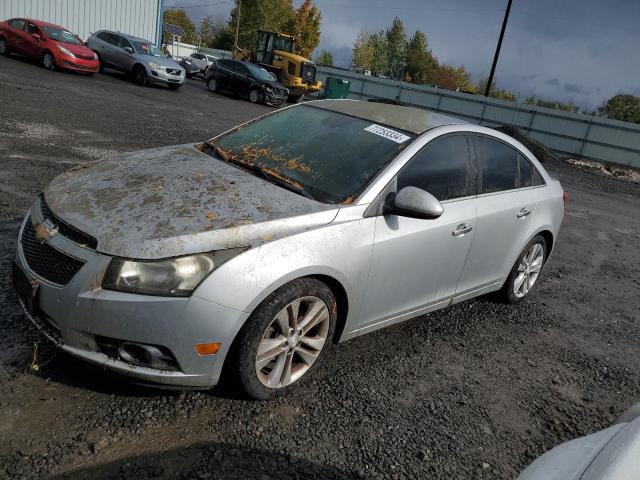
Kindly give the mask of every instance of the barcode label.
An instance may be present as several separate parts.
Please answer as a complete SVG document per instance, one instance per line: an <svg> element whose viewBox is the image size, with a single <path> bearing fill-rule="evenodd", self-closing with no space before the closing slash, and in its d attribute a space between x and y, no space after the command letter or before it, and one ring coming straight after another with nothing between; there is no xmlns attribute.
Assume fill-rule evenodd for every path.
<svg viewBox="0 0 640 480"><path fill-rule="evenodd" d="M375 124L373 124L363 129L369 132L388 139L393 141L397 143L402 143L410 139L410 137L394 130Z"/></svg>

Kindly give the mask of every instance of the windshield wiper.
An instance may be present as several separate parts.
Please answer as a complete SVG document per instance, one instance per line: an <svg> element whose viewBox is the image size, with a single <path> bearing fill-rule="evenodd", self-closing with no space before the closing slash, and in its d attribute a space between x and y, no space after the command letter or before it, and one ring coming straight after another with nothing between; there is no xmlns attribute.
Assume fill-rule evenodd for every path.
<svg viewBox="0 0 640 480"><path fill-rule="evenodd" d="M315 201L315 198L306 191L305 191L303 187L292 180L276 174L263 166L239 160L231 156L225 151L214 143L207 141L203 142L208 146L213 149L214 153L223 160L229 163L232 163L250 171L288 190Z"/></svg>

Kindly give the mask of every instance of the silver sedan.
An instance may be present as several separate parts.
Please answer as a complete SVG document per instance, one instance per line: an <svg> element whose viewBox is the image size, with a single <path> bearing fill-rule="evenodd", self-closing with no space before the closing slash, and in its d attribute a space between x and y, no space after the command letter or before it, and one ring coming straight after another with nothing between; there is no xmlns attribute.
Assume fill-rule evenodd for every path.
<svg viewBox="0 0 640 480"><path fill-rule="evenodd" d="M560 185L524 146L500 132L428 111L369 102L326 100L280 109L204 142L129 153L89 168L73 170L55 178L30 209L20 229L13 281L28 317L64 351L146 383L196 388L212 388L224 373L253 398L268 398L286 391L315 370L332 343L340 342L492 291L511 304L530 295L555 244L567 199Z"/></svg>

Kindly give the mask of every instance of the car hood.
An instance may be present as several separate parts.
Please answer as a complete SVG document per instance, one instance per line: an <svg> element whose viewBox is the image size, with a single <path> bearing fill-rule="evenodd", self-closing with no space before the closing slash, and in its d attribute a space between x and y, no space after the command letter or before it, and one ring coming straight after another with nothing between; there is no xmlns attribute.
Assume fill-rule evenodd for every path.
<svg viewBox="0 0 640 480"><path fill-rule="evenodd" d="M166 68L166 67L171 68L181 68L175 60L171 58L155 56L142 54L137 52L135 55L136 59L141 61L147 63L151 62Z"/></svg>
<svg viewBox="0 0 640 480"><path fill-rule="evenodd" d="M76 55L89 56L93 57L94 53L93 51L84 45L80 45L57 41L53 40L54 43L63 47L70 51Z"/></svg>
<svg viewBox="0 0 640 480"><path fill-rule="evenodd" d="M330 223L338 213L338 207L317 202L280 187L228 163L203 153L191 144L128 153L86 168L75 168L55 178L44 192L46 202L53 213L74 227L96 238L99 252L122 257L146 259L163 258L243 246L252 246Z"/></svg>

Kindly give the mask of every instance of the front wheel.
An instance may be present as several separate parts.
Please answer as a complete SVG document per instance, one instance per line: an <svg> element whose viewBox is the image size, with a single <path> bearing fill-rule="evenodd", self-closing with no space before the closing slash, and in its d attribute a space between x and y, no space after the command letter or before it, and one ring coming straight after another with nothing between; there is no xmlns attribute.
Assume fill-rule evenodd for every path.
<svg viewBox="0 0 640 480"><path fill-rule="evenodd" d="M6 40L4 38L0 38L0 55L8 55L9 53L8 45Z"/></svg>
<svg viewBox="0 0 640 480"><path fill-rule="evenodd" d="M49 70L55 70L56 65L55 64L55 60L53 56L50 52L49 53L48 51L43 54L42 59L42 63L43 67Z"/></svg>
<svg viewBox="0 0 640 480"><path fill-rule="evenodd" d="M330 289L323 283L315 279L303 278L290 282L273 293L258 306L241 330L236 339L229 359L232 377L247 394L256 399L266 399L275 397L290 389L302 379L308 377L310 373L321 361L331 344L336 322L336 300Z"/></svg>
<svg viewBox="0 0 640 480"><path fill-rule="evenodd" d="M249 93L249 101L254 104L259 102L261 97L260 92L256 89L252 89Z"/></svg>
<svg viewBox="0 0 640 480"><path fill-rule="evenodd" d="M140 65L137 65L134 69L133 73L134 81L138 84L142 86L146 86L148 83L148 78L147 73L145 68Z"/></svg>
<svg viewBox="0 0 640 480"><path fill-rule="evenodd" d="M503 300L509 303L514 304L524 299L530 293L537 282L546 258L547 247L545 239L540 235L536 235L525 247L516 261L500 293Z"/></svg>

